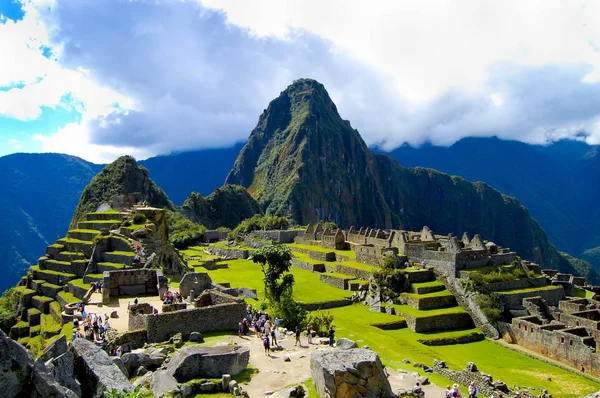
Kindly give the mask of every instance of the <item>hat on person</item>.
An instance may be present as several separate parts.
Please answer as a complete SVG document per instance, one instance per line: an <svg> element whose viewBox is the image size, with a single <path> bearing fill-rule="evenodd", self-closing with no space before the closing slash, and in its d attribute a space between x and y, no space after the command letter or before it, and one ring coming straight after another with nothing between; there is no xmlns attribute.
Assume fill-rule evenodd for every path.
<svg viewBox="0 0 600 398"><path fill-rule="evenodd" d="M474 386L475 384L475 383L473 380L471 383L471 386Z"/></svg>
<svg viewBox="0 0 600 398"><path fill-rule="evenodd" d="M453 389L457 390L459 386L457 386L459 385L455 383L453 386Z"/></svg>

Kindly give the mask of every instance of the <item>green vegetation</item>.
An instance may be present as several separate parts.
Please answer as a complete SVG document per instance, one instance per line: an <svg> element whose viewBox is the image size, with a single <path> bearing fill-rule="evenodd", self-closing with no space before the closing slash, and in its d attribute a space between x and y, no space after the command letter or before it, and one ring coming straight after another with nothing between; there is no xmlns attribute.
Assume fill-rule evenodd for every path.
<svg viewBox="0 0 600 398"><path fill-rule="evenodd" d="M76 229L78 221L84 220L86 213L92 212L96 209L103 203L109 203L116 195L126 195L134 193L138 193L141 197L141 199L156 207L174 209L173 205L164 192L158 187L154 183L148 176L148 170L143 167L138 167L136 160L130 156L123 156L106 166L96 175L83 191L78 205L70 225L69 229Z"/></svg>
<svg viewBox="0 0 600 398"><path fill-rule="evenodd" d="M185 218L182 214L175 211L166 211L169 228L169 240L177 249L182 249L199 242L202 238L206 230L204 226L191 221Z"/></svg>
<svg viewBox="0 0 600 398"><path fill-rule="evenodd" d="M278 244L276 245L267 245L255 251L253 255L253 261L261 265L261 269L264 276L263 281L266 300L272 309L275 317L283 319L283 325L291 330L296 327L304 324L306 314L306 310L294 299L293 295L294 275L289 272L291 265L292 254L288 246Z"/></svg>
<svg viewBox="0 0 600 398"><path fill-rule="evenodd" d="M501 282L506 282L526 278L533 278L537 276L532 272L527 272L520 268L516 268L509 272L492 271L487 273L477 272L469 272L469 279L463 280L463 284L466 290L471 291L480 291L484 285Z"/></svg>
<svg viewBox="0 0 600 398"><path fill-rule="evenodd" d="M323 337L327 336L329 330L333 325L334 316L330 312L326 311L317 310L309 313L306 320L306 323L311 325L313 330L320 336Z"/></svg>
<svg viewBox="0 0 600 398"><path fill-rule="evenodd" d="M3 294L0 298L0 329L6 333L8 333L11 327L16 323L17 319L17 307L21 299L21 295L18 289L12 288L3 293Z"/></svg>
<svg viewBox="0 0 600 398"><path fill-rule="evenodd" d="M288 219L284 217L270 216L264 216L257 214L252 217L244 220L237 225L229 234L228 238L233 240L238 238L241 233L248 233L257 230L276 230L287 229L290 223Z"/></svg>
<svg viewBox="0 0 600 398"><path fill-rule="evenodd" d="M495 293L487 294L481 293L476 296L475 301L487 318L493 323L497 322L502 319L502 311L500 303L498 297Z"/></svg>
<svg viewBox="0 0 600 398"><path fill-rule="evenodd" d="M141 391L140 393L141 386L137 386L132 392L120 391L114 388L109 391L105 391L104 395L105 395L106 398L141 398L142 396Z"/></svg>
<svg viewBox="0 0 600 398"><path fill-rule="evenodd" d="M137 213L133 215L131 219L132 219L133 224L139 225L145 223L147 219L146 215L143 213Z"/></svg>
<svg viewBox="0 0 600 398"><path fill-rule="evenodd" d="M67 303L76 303L82 301L76 297L72 294L68 292L62 291L57 294L57 296L59 296Z"/></svg>
<svg viewBox="0 0 600 398"><path fill-rule="evenodd" d="M406 283L406 276L403 270L394 268L394 259L390 256L386 256L382 262L381 268L373 273L373 279L379 288L384 296L393 299L397 298L402 291Z"/></svg>

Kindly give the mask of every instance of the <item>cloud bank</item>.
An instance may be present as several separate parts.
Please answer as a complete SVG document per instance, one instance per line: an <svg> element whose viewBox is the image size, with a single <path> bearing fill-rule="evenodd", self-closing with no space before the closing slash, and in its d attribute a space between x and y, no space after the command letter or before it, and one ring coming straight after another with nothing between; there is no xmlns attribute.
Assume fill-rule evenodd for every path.
<svg viewBox="0 0 600 398"><path fill-rule="evenodd" d="M54 96L46 101L58 106L66 101L60 85L69 86L67 102L81 107L82 120L70 124L49 135L35 138L48 150L59 150L97 161L108 161L125 152L142 158L162 153L206 147L223 147L246 139L266 104L295 79L309 76L324 83L344 119L349 119L368 144L392 149L406 142L415 145L429 142L447 146L466 136L492 136L539 144L567 137L584 137L590 144L600 144L600 29L591 17L600 15L597 3L557 2L391 2L333 1L329 2L233 1L119 1L45 0L45 4L30 3L31 15L46 29L40 34L57 55L40 71L31 72L28 81L53 67L61 73ZM35 118L37 106L6 112L14 117ZM12 89L22 93L34 84ZM3 107L0 91L0 114Z"/></svg>

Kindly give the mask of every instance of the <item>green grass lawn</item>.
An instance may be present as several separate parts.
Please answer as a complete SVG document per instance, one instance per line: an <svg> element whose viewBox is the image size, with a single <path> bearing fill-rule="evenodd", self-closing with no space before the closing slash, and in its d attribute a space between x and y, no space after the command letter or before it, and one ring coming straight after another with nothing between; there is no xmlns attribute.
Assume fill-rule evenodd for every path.
<svg viewBox="0 0 600 398"><path fill-rule="evenodd" d="M338 264L354 268L371 272L378 271L379 267L372 266L361 263L355 260L349 260L351 261L335 262Z"/></svg>
<svg viewBox="0 0 600 398"><path fill-rule="evenodd" d="M239 259L226 261L228 269L206 270L215 283L230 282L232 287L244 287L257 290L259 297L263 297L264 286L263 281L263 276L260 265L254 263L250 260ZM337 300L349 297L351 293L320 282L318 273L314 273L291 266L290 270L295 279L294 290L294 296L298 301L308 303L319 302L331 300Z"/></svg>
<svg viewBox="0 0 600 398"><path fill-rule="evenodd" d="M417 288L433 287L442 286L444 285L440 282L436 280L435 281L425 282L415 283L411 283L412 286L416 288L419 287Z"/></svg>
<svg viewBox="0 0 600 398"><path fill-rule="evenodd" d="M526 288L520 289L516 289L504 290L499 293L505 294L520 293L536 291L555 290L560 288L559 286L551 285L547 285L549 286L533 287Z"/></svg>
<svg viewBox="0 0 600 398"><path fill-rule="evenodd" d="M410 364L405 364L401 361L406 358L413 362L420 362L431 367L434 359L444 360L452 370L463 370L468 362L474 362L481 371L493 375L495 380L503 380L509 385L529 386L549 389L554 397L578 397L600 389L600 385L575 374L499 346L487 340L473 343L445 346L426 346L417 342L417 339L425 339L451 337L477 330L434 333L416 333L407 328L395 330L381 330L368 324L380 322L382 314L369 312L368 307L361 304L328 310L335 318L336 338L346 337L358 342L359 346L367 345L379 353L381 359L385 365L397 369L404 369L412 372L416 369ZM429 374L429 379L441 386L448 385L448 380L436 374ZM553 382L546 381L549 376Z"/></svg>
<svg viewBox="0 0 600 398"><path fill-rule="evenodd" d="M448 314L463 313L466 311L461 307L457 306L453 307L437 309L425 310L419 310L405 304L401 305L392 305L396 310L397 313L413 316L417 318L437 315Z"/></svg>
<svg viewBox="0 0 600 398"><path fill-rule="evenodd" d="M309 250L317 252L325 252L323 253L331 252L352 258L356 259L356 252L349 250L338 250L328 249L318 246L306 245L295 243L286 244L292 249L297 248Z"/></svg>

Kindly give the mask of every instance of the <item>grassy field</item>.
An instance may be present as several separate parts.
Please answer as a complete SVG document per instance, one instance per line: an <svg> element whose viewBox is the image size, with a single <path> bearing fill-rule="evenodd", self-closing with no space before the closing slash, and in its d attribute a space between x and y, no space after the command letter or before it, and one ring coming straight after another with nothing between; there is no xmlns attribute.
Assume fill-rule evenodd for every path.
<svg viewBox="0 0 600 398"><path fill-rule="evenodd" d="M318 246L306 245L295 243L286 244L293 250L296 248L311 250L317 252L325 252L323 253L331 252L352 258L356 258L356 253L351 250L335 250L323 248Z"/></svg>

